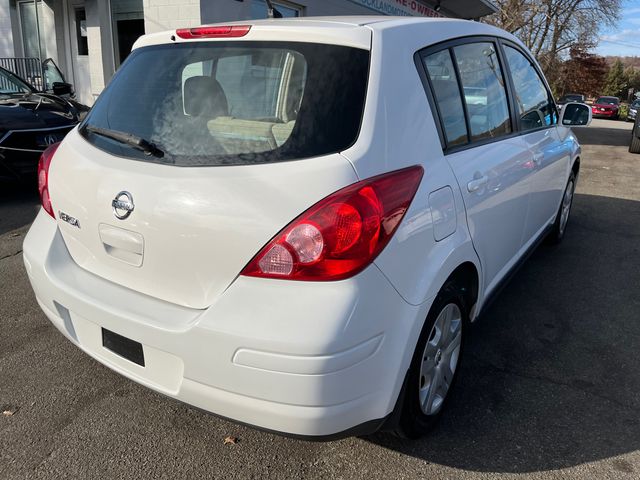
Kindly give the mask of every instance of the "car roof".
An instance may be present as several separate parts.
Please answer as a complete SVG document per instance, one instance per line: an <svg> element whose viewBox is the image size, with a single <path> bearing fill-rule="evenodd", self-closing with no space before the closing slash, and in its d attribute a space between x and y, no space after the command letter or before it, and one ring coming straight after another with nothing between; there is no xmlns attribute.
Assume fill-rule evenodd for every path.
<svg viewBox="0 0 640 480"><path fill-rule="evenodd" d="M243 21L229 22L230 25L234 23L241 24L250 23L254 25L288 25L298 23L306 24L315 23L332 23L356 26L361 26L389 21L393 19L404 18L407 17L394 17L378 15L366 15L362 16L314 16L272 19L259 19Z"/></svg>
<svg viewBox="0 0 640 480"><path fill-rule="evenodd" d="M490 25L463 19L416 17L406 17L375 15L366 16L336 16L246 20L208 24L203 26L251 25L251 30L246 40L254 39L259 40L304 41L352 46L370 50L372 32L379 32L391 30L401 30L405 27L419 28L424 25L437 25L441 29L445 26L452 36L465 36L465 32L473 30L474 34L493 35L511 39L515 42L520 43L517 39L506 32ZM184 41L194 41L175 38L176 29L141 36L134 44L134 49L144 46L171 43L180 43ZM208 41L227 40L223 38L208 39L203 38L195 41Z"/></svg>

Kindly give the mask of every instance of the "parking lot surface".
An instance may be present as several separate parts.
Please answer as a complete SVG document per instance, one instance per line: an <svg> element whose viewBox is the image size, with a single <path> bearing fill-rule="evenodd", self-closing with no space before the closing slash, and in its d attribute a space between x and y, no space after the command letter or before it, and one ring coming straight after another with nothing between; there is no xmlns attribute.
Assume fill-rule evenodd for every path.
<svg viewBox="0 0 640 480"><path fill-rule="evenodd" d="M22 264L21 247L24 235L38 208L37 192L22 185L0 183L0 413L0 436L0 479L59 478L313 478L376 479L425 478L640 479L640 201L640 156L627 153L631 124L596 119L590 127L576 132L583 145L581 169L572 215L564 242L559 247L540 246L475 326L448 412L430 436L413 443L382 434L327 443L313 443L289 439L237 425L160 396L110 371L78 350L58 333L37 306ZM227 436L237 437L237 443L223 443Z"/></svg>

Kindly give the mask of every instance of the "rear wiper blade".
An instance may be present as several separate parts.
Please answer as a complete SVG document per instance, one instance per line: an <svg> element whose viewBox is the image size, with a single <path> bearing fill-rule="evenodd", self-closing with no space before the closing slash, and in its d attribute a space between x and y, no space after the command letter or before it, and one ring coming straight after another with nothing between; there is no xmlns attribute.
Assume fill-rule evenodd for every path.
<svg viewBox="0 0 640 480"><path fill-rule="evenodd" d="M112 139L142 151L147 155L152 155L158 158L162 158L164 156L164 152L153 143L143 138L137 136L133 134L89 125L84 128L89 132Z"/></svg>

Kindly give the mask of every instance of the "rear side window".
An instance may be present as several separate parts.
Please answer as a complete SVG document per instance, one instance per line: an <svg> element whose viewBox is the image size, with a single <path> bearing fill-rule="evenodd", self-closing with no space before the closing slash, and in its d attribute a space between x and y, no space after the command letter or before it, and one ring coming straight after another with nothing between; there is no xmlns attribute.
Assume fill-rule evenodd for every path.
<svg viewBox="0 0 640 480"><path fill-rule="evenodd" d="M475 42L454 46L423 57L423 61L438 110L438 114L446 139L446 147L450 148L511 134L512 129L504 77L493 42Z"/></svg>
<svg viewBox="0 0 640 480"><path fill-rule="evenodd" d="M492 42L463 44L454 48L454 52L462 86L468 115L471 141L478 141L511 133L511 125L504 79L496 51Z"/></svg>
<svg viewBox="0 0 640 480"><path fill-rule="evenodd" d="M435 100L437 104L440 118L446 138L447 147L450 147L467 144L467 130L461 96L451 55L449 50L443 50L422 58L424 63Z"/></svg>
<svg viewBox="0 0 640 480"><path fill-rule="evenodd" d="M520 116L521 130L529 130L546 127L557 123L555 109L550 95L537 71L529 60L521 52L507 45L505 51L515 90L517 112Z"/></svg>
<svg viewBox="0 0 640 480"><path fill-rule="evenodd" d="M357 137L363 113L368 75L369 52L351 47L307 43L234 41L172 44L144 47L132 52L97 101L80 128L81 135L97 147L119 156L185 166L263 163L312 157L341 151L353 144ZM128 133L153 143L165 154L158 158L100 134L88 127Z"/></svg>

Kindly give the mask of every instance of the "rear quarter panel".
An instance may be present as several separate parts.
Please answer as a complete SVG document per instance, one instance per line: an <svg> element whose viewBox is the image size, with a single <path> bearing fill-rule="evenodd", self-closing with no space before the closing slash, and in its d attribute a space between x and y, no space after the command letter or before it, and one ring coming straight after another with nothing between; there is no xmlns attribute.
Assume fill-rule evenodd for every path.
<svg viewBox="0 0 640 480"><path fill-rule="evenodd" d="M353 164L360 179L413 165L421 165L425 172L419 189L400 227L389 244L376 260L377 265L407 302L415 305L422 304L433 298L456 267L465 262L472 262L480 272L480 265L469 235L464 207L457 181L443 154L435 123L423 85L414 62L414 54L427 46L459 36L493 34L500 31L474 22L443 20L426 24L390 22L372 25L371 65L366 105L360 136L355 145L343 153ZM439 241L434 240L434 218L437 222L442 213L429 204L429 194L446 186L452 187L455 210L455 232Z"/></svg>

